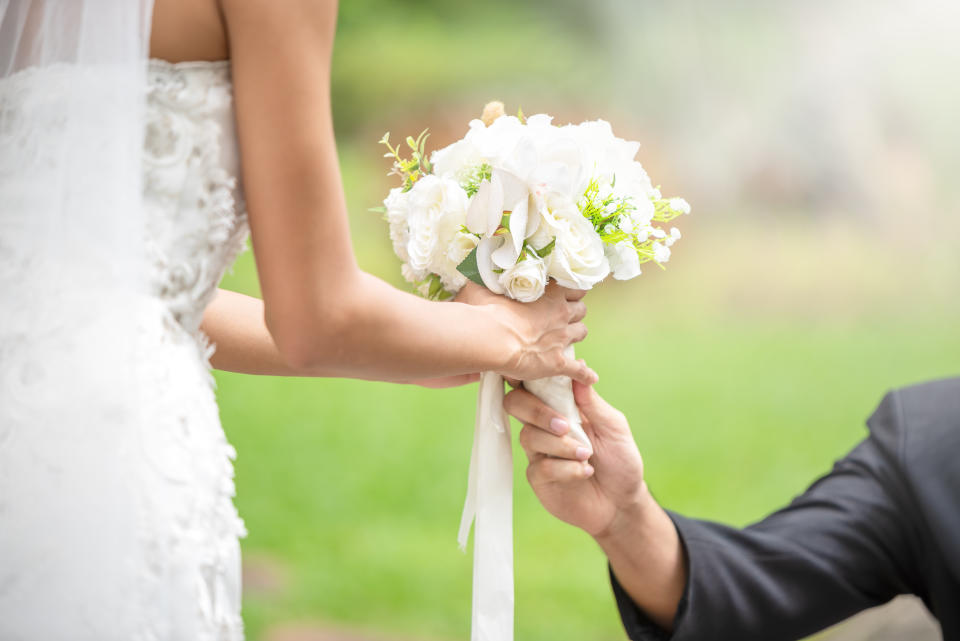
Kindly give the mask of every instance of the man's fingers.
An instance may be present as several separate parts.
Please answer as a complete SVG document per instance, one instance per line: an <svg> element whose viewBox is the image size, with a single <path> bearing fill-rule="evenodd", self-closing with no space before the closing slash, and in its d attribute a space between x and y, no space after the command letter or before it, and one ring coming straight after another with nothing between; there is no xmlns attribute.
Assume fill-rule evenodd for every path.
<svg viewBox="0 0 960 641"><path fill-rule="evenodd" d="M538 452L533 449L526 446L521 439L520 444L527 458L529 463L533 463L546 456L545 454ZM531 429L539 429L535 427Z"/></svg>
<svg viewBox="0 0 960 641"><path fill-rule="evenodd" d="M558 436L541 429L536 426L528 424L523 427L519 435L519 442L528 455L528 459L533 461L537 455L553 457L578 461L586 461L592 454L591 450L574 438L568 435L564 436Z"/></svg>
<svg viewBox="0 0 960 641"><path fill-rule="evenodd" d="M553 483L563 483L588 479L594 474L594 468L587 462L555 458L542 458L531 463L527 468L527 477L530 484L535 487Z"/></svg>
<svg viewBox="0 0 960 641"><path fill-rule="evenodd" d="M527 390L523 389L515 389L506 395L504 402L504 408L509 414L525 424L530 424L558 435L564 435L570 428L563 416L551 408Z"/></svg>

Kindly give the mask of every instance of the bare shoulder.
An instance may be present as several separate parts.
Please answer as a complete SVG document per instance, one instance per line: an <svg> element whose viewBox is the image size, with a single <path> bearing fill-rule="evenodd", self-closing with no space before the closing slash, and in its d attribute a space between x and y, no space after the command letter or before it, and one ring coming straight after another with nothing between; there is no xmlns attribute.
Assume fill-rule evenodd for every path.
<svg viewBox="0 0 960 641"><path fill-rule="evenodd" d="M220 0L155 0L150 41L150 56L173 62L179 62L195 60L222 60L230 57L227 32L223 11Z"/></svg>

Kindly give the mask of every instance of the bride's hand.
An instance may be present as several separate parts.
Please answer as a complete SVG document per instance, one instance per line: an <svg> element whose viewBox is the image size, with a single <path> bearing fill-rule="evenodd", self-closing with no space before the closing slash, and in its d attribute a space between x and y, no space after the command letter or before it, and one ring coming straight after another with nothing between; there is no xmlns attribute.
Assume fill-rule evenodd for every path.
<svg viewBox="0 0 960 641"><path fill-rule="evenodd" d="M534 379L557 375L566 375L587 385L597 382L597 375L581 360L576 360L566 355L565 350L569 345L584 340L588 331L582 320L586 314L586 306L582 299L587 292L563 288L551 281L541 299L531 303L521 303L493 293L481 286L471 283L462 289L455 300L473 305L489 305L498 319L515 339L510 345L489 345L490 350L505 350L498 361L504 364L497 372L507 377L517 379Z"/></svg>

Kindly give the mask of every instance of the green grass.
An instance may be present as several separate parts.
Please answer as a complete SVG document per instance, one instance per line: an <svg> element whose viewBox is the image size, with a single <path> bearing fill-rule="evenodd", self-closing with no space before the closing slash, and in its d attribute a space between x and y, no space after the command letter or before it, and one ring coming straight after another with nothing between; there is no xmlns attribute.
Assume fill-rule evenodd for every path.
<svg viewBox="0 0 960 641"><path fill-rule="evenodd" d="M635 283L606 285L589 297L591 335L578 351L601 373L600 391L629 416L646 462L649 484L664 505L688 514L742 525L787 502L865 435L864 420L887 388L956 373L960 364L959 314L949 304L913 307L894 286L887 300L857 303L856 295L804 313L788 308L772 309L750 298L724 306L697 293L726 288L742 290L763 279L763 269L741 275L741 283L701 263L691 243L689 256L678 255L673 271L645 276ZM284 566L289 581L281 595L249 596L244 606L250 640L258 640L269 625L292 619L327 621L381 632L387 638L466 639L468 635L472 559L458 551L455 538L466 482L474 408L474 387L442 391L357 381L272 379L217 373L224 429L239 451L237 465L238 507L250 531L243 550L249 558L266 557ZM516 503L517 638L530 641L623 639L600 553L587 536L547 516L526 486L518 453ZM396 268L385 246L380 252L379 223L367 213L358 213L358 254L386 274ZM226 284L242 290L254 291L252 257L246 255ZM691 277L699 278L698 290L687 289ZM347 161L347 182L356 173Z"/></svg>

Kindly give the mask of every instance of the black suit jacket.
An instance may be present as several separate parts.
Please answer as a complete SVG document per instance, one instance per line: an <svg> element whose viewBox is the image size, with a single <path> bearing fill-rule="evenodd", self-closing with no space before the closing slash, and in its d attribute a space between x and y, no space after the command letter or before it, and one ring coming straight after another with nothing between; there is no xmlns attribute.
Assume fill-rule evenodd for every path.
<svg viewBox="0 0 960 641"><path fill-rule="evenodd" d="M900 594L917 594L941 623L945 641L960 641L960 379L950 379L889 392L868 421L869 436L787 507L742 530L670 513L687 553L689 573L685 592L670 636L649 621L613 578L614 592L626 630L632 640L691 640L772 641L802 638L863 610L883 603Z"/></svg>

